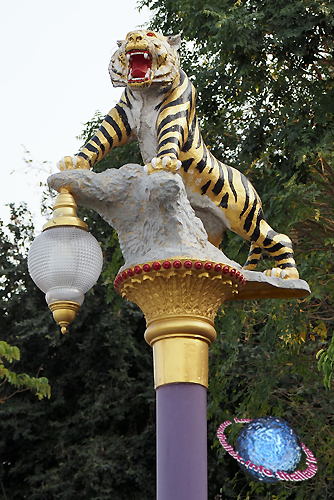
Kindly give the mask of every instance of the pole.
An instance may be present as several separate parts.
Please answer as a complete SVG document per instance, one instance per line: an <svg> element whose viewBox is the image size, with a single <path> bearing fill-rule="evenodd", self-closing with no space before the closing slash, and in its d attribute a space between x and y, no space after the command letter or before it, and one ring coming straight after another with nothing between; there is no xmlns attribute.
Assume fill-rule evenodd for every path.
<svg viewBox="0 0 334 500"><path fill-rule="evenodd" d="M156 391L157 425L157 500L207 500L207 429L206 406L206 388L198 384L191 384L182 383L161 386Z"/></svg>
<svg viewBox="0 0 334 500"><path fill-rule="evenodd" d="M212 321L202 316L174 315L157 318L148 321L144 339L153 347L154 375L156 394L157 434L157 500L208 500L207 464L207 430L206 403L208 380L208 352L210 343L216 339L216 333Z"/></svg>

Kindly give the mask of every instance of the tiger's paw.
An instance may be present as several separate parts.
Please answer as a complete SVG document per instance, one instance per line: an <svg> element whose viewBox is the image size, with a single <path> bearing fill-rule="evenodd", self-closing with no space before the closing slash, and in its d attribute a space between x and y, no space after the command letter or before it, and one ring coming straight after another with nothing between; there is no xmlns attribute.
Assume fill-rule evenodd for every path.
<svg viewBox="0 0 334 500"><path fill-rule="evenodd" d="M284 269L276 268L275 268L264 271L264 273L266 276L282 278L283 279L299 279L299 274L297 269L295 268L288 268Z"/></svg>
<svg viewBox="0 0 334 500"><path fill-rule="evenodd" d="M161 158L153 158L150 163L146 166L145 170L146 170L148 174L152 174L154 172L162 170L167 171L174 173L176 173L180 169L182 164L180 160L175 159L168 156L165 156Z"/></svg>
<svg viewBox="0 0 334 500"><path fill-rule="evenodd" d="M75 156L64 156L58 163L57 161L57 166L60 171L78 169L90 169L90 166L88 161L81 157Z"/></svg>

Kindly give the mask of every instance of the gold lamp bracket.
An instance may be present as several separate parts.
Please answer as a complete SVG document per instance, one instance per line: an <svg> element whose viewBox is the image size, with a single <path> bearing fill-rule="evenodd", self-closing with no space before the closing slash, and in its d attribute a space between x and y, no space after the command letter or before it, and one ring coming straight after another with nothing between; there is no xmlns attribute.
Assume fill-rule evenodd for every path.
<svg viewBox="0 0 334 500"><path fill-rule="evenodd" d="M88 227L86 223L81 220L77 215L76 211L77 209L77 205L75 201L73 196L70 191L70 188L63 186L60 190L55 202L53 209L54 213L53 218L48 221L43 227L43 231L54 227L67 226L77 227L84 230L88 231Z"/></svg>

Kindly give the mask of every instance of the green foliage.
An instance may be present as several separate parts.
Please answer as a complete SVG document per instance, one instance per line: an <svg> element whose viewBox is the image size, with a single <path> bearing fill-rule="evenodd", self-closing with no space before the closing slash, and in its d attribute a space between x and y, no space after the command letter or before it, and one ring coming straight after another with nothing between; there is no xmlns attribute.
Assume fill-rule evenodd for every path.
<svg viewBox="0 0 334 500"><path fill-rule="evenodd" d="M7 361L9 361L11 364L14 359L19 361L20 357L20 353L19 349L15 346L11 346L5 342L4 341L0 341L0 360L3 356Z"/></svg>
<svg viewBox="0 0 334 500"><path fill-rule="evenodd" d="M33 226L25 205L18 208L11 206L11 218L7 228L3 229L2 221L0 225L0 267L1 271L0 290L0 307L1 312L0 323L2 332L9 332L8 339L17 343L15 336L11 335L14 326L12 322L14 317L17 322L20 317L20 299L27 293L22 278L26 273L26 258L27 246L32 239ZM12 367L8 368L8 363L13 365L20 360L20 348L3 340L0 343L0 369L1 389L0 402L2 403L18 393L29 390L36 394L39 399L46 397L50 398L50 388L47 377L32 376L27 373L16 373ZM43 366L39 365L32 373L39 373ZM25 219L29 220L23 225L22 223ZM24 362L20 365L25 367Z"/></svg>
<svg viewBox="0 0 334 500"><path fill-rule="evenodd" d="M2 362L2 358L5 358L10 364L15 360L20 360L20 352L17 346L10 346L6 341L0 341L0 378L4 381L1 385L7 382L19 390L9 395L0 398L0 402L3 402L14 394L27 390L31 390L36 393L39 399L46 397L51 398L51 390L47 378L43 377L35 378L37 377L31 377L26 374L17 374L13 371L5 367L4 363Z"/></svg>
<svg viewBox="0 0 334 500"><path fill-rule="evenodd" d="M324 372L324 385L330 389L331 389L333 379L334 367L334 337L332 337L332 341L330 345L327 350L323 349L317 352L316 358L319 359L318 364L318 370Z"/></svg>

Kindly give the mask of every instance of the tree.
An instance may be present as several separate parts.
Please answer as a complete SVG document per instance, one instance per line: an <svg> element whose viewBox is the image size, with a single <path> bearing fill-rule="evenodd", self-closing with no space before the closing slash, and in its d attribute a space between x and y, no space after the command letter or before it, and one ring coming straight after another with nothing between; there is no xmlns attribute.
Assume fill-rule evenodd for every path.
<svg viewBox="0 0 334 500"><path fill-rule="evenodd" d="M33 225L25 206L15 207L11 205L11 216L9 225L4 230L2 222L0 222L0 264L1 274L0 293L1 315L0 323L2 332L6 332L12 343L17 344L17 339L12 333L13 326L11 322L12 318L11 313L15 313L17 321L19 317L19 296L26 293L22 277L26 274L25 261L27 248L32 239ZM50 398L50 387L46 377L38 377L43 368L42 365L36 367L34 372L37 376L31 376L26 373L17 373L12 369L20 360L21 353L17 345L11 345L4 341L0 341L0 369L1 389L0 402L2 403L16 394L25 391L31 390L41 399L46 396Z"/></svg>
<svg viewBox="0 0 334 500"><path fill-rule="evenodd" d="M144 500L153 498L155 489L155 417L151 349L143 339L145 324L142 314L134 304L122 302L107 282L112 280L112 273L118 271L120 255L117 240L110 227L95 214L83 209L79 215L86 220L92 232L101 243L108 271L89 294L68 334L62 336L47 307L43 293L37 289L27 273L26 250L33 237L32 226L25 222L26 212L19 218L13 206L14 214L7 246L2 253L3 269L7 270L2 313L0 317L4 342L14 342L21 349L24 371L29 374L37 373L40 366L52 385L52 398L41 401L27 395L8 399L0 409L1 436L0 441L1 464L0 471L1 488L5 498L16 499L28 498L41 500L75 498L124 500L135 495Z"/></svg>
<svg viewBox="0 0 334 500"><path fill-rule="evenodd" d="M330 1L300 0L255 0L243 1L221 0L208 3L203 0L183 2L144 0L140 3L156 10L151 26L167 34L180 32L185 42L190 42L185 48L184 66L195 82L199 94L198 107L206 140L221 158L237 164L242 170L259 161L289 174L296 171L303 178L319 157L319 153L330 150L333 139L333 51L334 29L332 21L334 7Z"/></svg>
<svg viewBox="0 0 334 500"><path fill-rule="evenodd" d="M332 235L333 213L333 59L334 35L332 19L333 9L331 2L275 0L254 1L184 2L145 0L141 2L155 11L151 27L167 34L180 32L185 42L182 55L182 65L193 80L198 93L197 107L204 139L216 156L240 169L251 179L262 199L267 219L274 228L291 236L296 247L296 258L302 278L308 280L313 295L302 301L251 301L224 305L217 322L218 340L212 347L210 356L209 419L210 439L218 453L224 468L219 471L210 461L210 498L220 494L222 498L277 499L329 499L333 493L333 463L331 452L333 446L332 419L333 408L329 390L333 376L333 244ZM293 424L302 438L315 453L319 461L319 472L314 480L300 484L282 484L266 487L248 480L219 447L215 432L221 422L234 416L253 418L265 414L272 414L284 417ZM225 233L221 248L232 259L245 263L249 246L235 234ZM265 253L260 263L259 270L272 266ZM324 388L315 357L320 348L319 368L324 369ZM232 443L238 431L235 427L229 435Z"/></svg>
<svg viewBox="0 0 334 500"><path fill-rule="evenodd" d="M4 363L3 358L9 363L11 363L15 360L20 361L20 351L17 346L10 346L6 341L0 341L0 377L3 381L0 386L4 387L4 384L8 383L17 390L10 394L6 394L0 399L0 403L4 403L8 399L16 394L29 390L31 390L35 392L39 399L41 399L47 395L49 399L51 395L50 387L48 381L45 377L31 377L25 373L21 374L17 374L12 370L7 368Z"/></svg>

